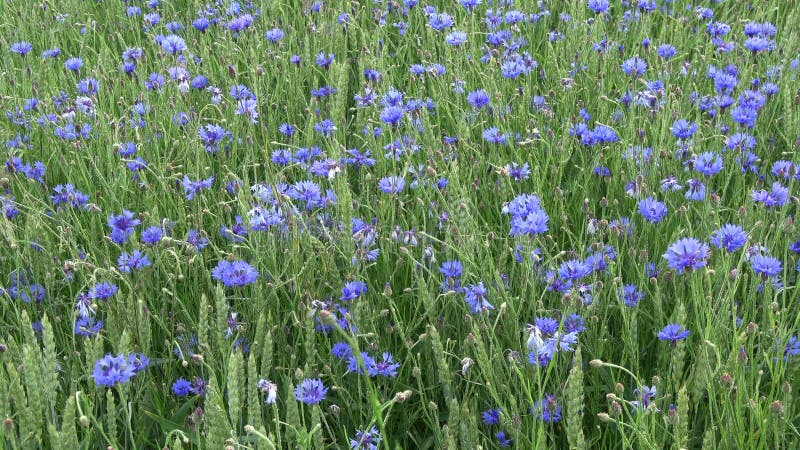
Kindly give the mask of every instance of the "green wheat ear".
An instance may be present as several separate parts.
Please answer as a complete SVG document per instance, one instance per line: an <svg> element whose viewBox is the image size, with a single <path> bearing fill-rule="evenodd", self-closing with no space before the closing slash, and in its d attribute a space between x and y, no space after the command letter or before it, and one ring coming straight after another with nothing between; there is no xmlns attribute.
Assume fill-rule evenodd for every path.
<svg viewBox="0 0 800 450"><path fill-rule="evenodd" d="M58 387L59 388L57 352L53 328L46 314L42 319L42 339L43 343L42 356L42 363L43 385L46 393L48 393L47 398L49 411L54 411L56 403ZM54 423L54 419L49 422Z"/></svg>
<svg viewBox="0 0 800 450"><path fill-rule="evenodd" d="M246 393L247 423L255 429L260 431L263 427L263 421L261 411L262 404L260 400L257 384L259 379L259 375L257 369L256 359L252 350L248 357L246 368Z"/></svg>
<svg viewBox="0 0 800 450"><path fill-rule="evenodd" d="M243 356L241 351L233 350L229 357L227 367L227 387L228 409L231 426L237 431L241 413L243 379Z"/></svg>
<svg viewBox="0 0 800 450"><path fill-rule="evenodd" d="M118 434L117 419L117 409L112 388L107 389L105 394L106 402L106 410L105 419L106 427L105 432L110 440L109 445L116 445L115 440Z"/></svg>
<svg viewBox="0 0 800 450"><path fill-rule="evenodd" d="M587 449L583 433L584 395L583 391L584 383L584 376L582 368L582 357L580 347L576 347L573 357L573 364L567 379L565 407L566 405L566 411L565 418L567 423L566 430L567 439L569 443L570 449L583 450Z"/></svg>
<svg viewBox="0 0 800 450"><path fill-rule="evenodd" d="M675 428L675 438L673 448L677 450L688 448L689 440L689 395L685 385L680 388L678 393L677 406L677 422Z"/></svg>
<svg viewBox="0 0 800 450"><path fill-rule="evenodd" d="M286 405L286 431L284 435L287 441L287 445L294 446L298 442L300 430L304 430L305 428L301 420L298 404L292 384L289 378L285 376L284 380ZM275 421L277 426L281 427L276 416Z"/></svg>
<svg viewBox="0 0 800 450"><path fill-rule="evenodd" d="M231 436L231 427L226 413L223 406L224 399L219 389L216 377L213 373L209 379L207 392L205 402L205 411L204 428L206 448L211 449L220 449L224 448L226 440Z"/></svg>
<svg viewBox="0 0 800 450"><path fill-rule="evenodd" d="M452 380L443 345L439 334L435 326L429 325L427 328L427 335L430 340L434 355L434 360L438 370L438 378L441 385L442 393L443 396L446 401L450 400L452 393Z"/></svg>
<svg viewBox="0 0 800 450"><path fill-rule="evenodd" d="M61 427L58 433L59 438L58 442L61 449L66 450L75 449L79 448L79 444L76 426L76 399L73 393L66 401L62 418Z"/></svg>

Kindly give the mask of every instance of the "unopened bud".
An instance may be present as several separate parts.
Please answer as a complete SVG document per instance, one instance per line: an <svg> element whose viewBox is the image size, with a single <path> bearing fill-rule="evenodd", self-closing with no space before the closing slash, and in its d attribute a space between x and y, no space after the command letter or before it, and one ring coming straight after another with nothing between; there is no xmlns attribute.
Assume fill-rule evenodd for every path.
<svg viewBox="0 0 800 450"><path fill-rule="evenodd" d="M607 423L612 421L612 420L609 415L610 414L604 413L598 413L597 415L599 420L604 423Z"/></svg>
<svg viewBox="0 0 800 450"><path fill-rule="evenodd" d="M328 407L328 409L329 413L334 416L338 416L340 414L341 410L339 406L334 404L333 404Z"/></svg>
<svg viewBox="0 0 800 450"><path fill-rule="evenodd" d="M599 359L593 359L589 361L589 365L593 368L599 368L603 366L603 361Z"/></svg>
<svg viewBox="0 0 800 450"><path fill-rule="evenodd" d="M402 403L409 399L412 395L414 393L410 390L404 390L406 391L396 393L394 399L394 401L398 403Z"/></svg>
<svg viewBox="0 0 800 450"><path fill-rule="evenodd" d="M90 421L88 417L84 415L83 415L79 417L79 424L84 428L88 428L90 425Z"/></svg>
<svg viewBox="0 0 800 450"><path fill-rule="evenodd" d="M255 432L255 428L251 425L250 426L249 424L244 426L244 430L246 434L251 434Z"/></svg>
<svg viewBox="0 0 800 450"><path fill-rule="evenodd" d="M733 386L734 381L733 378L729 373L725 372L720 377L720 383L729 388Z"/></svg>

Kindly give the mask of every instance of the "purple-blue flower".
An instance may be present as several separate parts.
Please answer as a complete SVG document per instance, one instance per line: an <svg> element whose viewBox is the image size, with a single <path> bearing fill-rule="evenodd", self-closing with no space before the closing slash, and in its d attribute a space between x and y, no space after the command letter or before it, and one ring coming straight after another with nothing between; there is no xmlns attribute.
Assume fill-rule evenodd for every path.
<svg viewBox="0 0 800 450"><path fill-rule="evenodd" d="M212 271L212 277L221 282L227 287L242 287L254 283L260 274L250 265L247 262L239 260L235 261L221 260L218 264Z"/></svg>
<svg viewBox="0 0 800 450"><path fill-rule="evenodd" d="M324 386L323 382L319 379L305 379L295 387L295 396L297 400L309 405L314 405L324 400L329 389Z"/></svg>
<svg viewBox="0 0 800 450"><path fill-rule="evenodd" d="M379 189L383 192L389 194L396 194L401 192L404 190L406 183L404 179L400 177L394 176L389 176L383 178L379 180L378 185Z"/></svg>
<svg viewBox="0 0 800 450"><path fill-rule="evenodd" d="M697 269L706 266L707 260L710 256L710 250L708 245L695 238L689 237L680 239L668 247L667 251L662 257L667 260L669 268L676 269L680 275L686 269Z"/></svg>
<svg viewBox="0 0 800 450"><path fill-rule="evenodd" d="M711 233L710 240L711 244L720 249L724 249L730 252L736 251L744 246L748 239L747 232L744 231L741 226L732 224L725 224L720 228Z"/></svg>
<svg viewBox="0 0 800 450"><path fill-rule="evenodd" d="M678 340L682 340L687 338L691 333L683 328L680 324L670 323L663 328L657 335L658 339L664 341L669 341L671 345L675 345Z"/></svg>
<svg viewBox="0 0 800 450"><path fill-rule="evenodd" d="M761 275L762 278L769 278L781 274L783 270L782 263L779 259L759 253L753 256L750 260L752 270L757 274Z"/></svg>
<svg viewBox="0 0 800 450"><path fill-rule="evenodd" d="M665 204L650 197L648 197L639 201L638 204L639 211L642 216L651 223L657 223L662 221L667 214L668 210Z"/></svg>

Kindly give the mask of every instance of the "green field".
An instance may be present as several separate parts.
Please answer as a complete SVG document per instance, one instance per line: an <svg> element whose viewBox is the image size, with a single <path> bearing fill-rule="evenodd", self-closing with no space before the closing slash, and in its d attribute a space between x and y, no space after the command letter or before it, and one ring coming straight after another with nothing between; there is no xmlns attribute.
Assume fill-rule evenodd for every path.
<svg viewBox="0 0 800 450"><path fill-rule="evenodd" d="M791 1L579 0L366 0L362 1L0 0L0 134L5 160L0 171L0 449L491 449L795 449L800 447L800 404L794 397L800 374L800 230L795 224L800 178L800 10Z"/></svg>

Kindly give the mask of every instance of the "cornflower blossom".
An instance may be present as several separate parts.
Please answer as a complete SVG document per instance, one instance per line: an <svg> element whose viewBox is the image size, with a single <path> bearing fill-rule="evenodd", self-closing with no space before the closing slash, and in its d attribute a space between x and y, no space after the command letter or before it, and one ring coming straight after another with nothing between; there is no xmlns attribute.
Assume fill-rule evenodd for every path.
<svg viewBox="0 0 800 450"><path fill-rule="evenodd" d="M382 440L382 438L378 430L374 425L368 430L357 430L354 437L349 440L350 448L354 450L377 450Z"/></svg>
<svg viewBox="0 0 800 450"><path fill-rule="evenodd" d="M651 197L648 197L639 201L638 204L640 214L650 223L660 223L666 216L668 211L665 204L656 200Z"/></svg>
<svg viewBox="0 0 800 450"><path fill-rule="evenodd" d="M197 181L193 181L189 179L188 175L184 175L182 182L183 187L186 198L186 200L193 200L195 194L205 189L209 189L212 185L214 178L213 176L206 179Z"/></svg>
<svg viewBox="0 0 800 450"><path fill-rule="evenodd" d="M464 288L466 302L469 306L472 313L475 314L487 311L496 308L486 299L487 291L482 281L476 285L469 285Z"/></svg>
<svg viewBox="0 0 800 450"><path fill-rule="evenodd" d="M748 239L747 233L738 225L730 224L726 224L714 231L709 238L710 243L719 249L724 249L729 252L733 252L743 247L746 243Z"/></svg>
<svg viewBox="0 0 800 450"><path fill-rule="evenodd" d="M562 407L557 402L555 395L551 394L547 394L541 399L536 401L530 411L541 421L547 423L557 423L561 421L562 415Z"/></svg>
<svg viewBox="0 0 800 450"><path fill-rule="evenodd" d="M149 364L149 359L145 356L141 354L118 355L114 356L110 353L95 362L94 368L92 376L98 386L111 387L117 384L128 382L137 373L144 370Z"/></svg>
<svg viewBox="0 0 800 450"><path fill-rule="evenodd" d="M663 328L657 335L658 339L664 341L668 341L671 346L676 346L677 341L685 339L690 335L689 331L684 329L680 324L670 323Z"/></svg>
<svg viewBox="0 0 800 450"><path fill-rule="evenodd" d="M690 237L680 239L668 247L667 251L662 257L667 260L669 268L676 269L680 275L686 269L698 269L706 266L707 260L710 256L710 250L708 245L701 242L695 238Z"/></svg>
<svg viewBox="0 0 800 450"><path fill-rule="evenodd" d="M233 261L221 260L211 273L213 278L223 283L224 287L242 287L254 283L259 276L259 272L246 262L241 260Z"/></svg>
<svg viewBox="0 0 800 450"><path fill-rule="evenodd" d="M764 279L776 276L782 273L783 269L782 262L778 259L767 255L759 254L755 254L750 260L751 267L753 271Z"/></svg>
<svg viewBox="0 0 800 450"><path fill-rule="evenodd" d="M278 386L274 383L269 380L265 379L260 379L257 383L257 387L261 393L266 394L265 399L265 404L275 404L277 397L277 392Z"/></svg>
<svg viewBox="0 0 800 450"><path fill-rule="evenodd" d="M318 403L325 399L328 392L329 388L325 387L323 383L320 379L309 379L307 378L295 387L295 396L297 400L309 405L313 405Z"/></svg>
<svg viewBox="0 0 800 450"><path fill-rule="evenodd" d="M502 213L511 215L511 226L510 235L512 236L541 234L548 231L548 225L549 217L541 206L540 198L534 194L520 194L502 208Z"/></svg>
<svg viewBox="0 0 800 450"><path fill-rule="evenodd" d="M116 243L119 244L125 243L133 232L136 226L140 224L140 220L134 217L134 213L126 210L123 210L122 214L117 215L111 214L107 223L111 230L111 240Z"/></svg>

